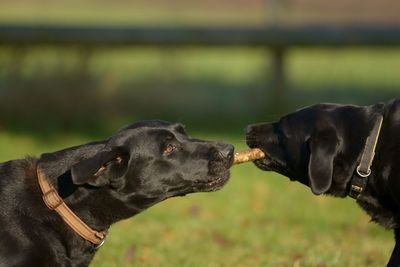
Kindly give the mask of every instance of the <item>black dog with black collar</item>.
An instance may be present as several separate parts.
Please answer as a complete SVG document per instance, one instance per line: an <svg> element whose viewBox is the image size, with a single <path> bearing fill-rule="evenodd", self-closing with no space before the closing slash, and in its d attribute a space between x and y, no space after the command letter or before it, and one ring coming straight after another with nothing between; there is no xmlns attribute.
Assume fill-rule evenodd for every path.
<svg viewBox="0 0 400 267"><path fill-rule="evenodd" d="M252 148L259 148L268 154L266 158L255 162L256 166L265 171L275 171L310 187L314 194L328 194L340 197L352 196L363 209L371 216L372 220L389 229L393 229L395 233L396 244L390 260L388 266L400 266L400 165L398 161L400 157L400 100L394 100L387 104L378 104L370 106L341 105L337 104L320 104L305 108L281 118L278 122L255 124L247 127L247 143ZM383 119L382 127L379 126Z"/></svg>

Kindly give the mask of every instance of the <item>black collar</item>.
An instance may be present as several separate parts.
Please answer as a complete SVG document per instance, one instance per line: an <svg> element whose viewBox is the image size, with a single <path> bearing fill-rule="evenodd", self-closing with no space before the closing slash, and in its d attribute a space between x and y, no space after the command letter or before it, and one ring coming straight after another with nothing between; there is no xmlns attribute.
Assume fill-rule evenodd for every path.
<svg viewBox="0 0 400 267"><path fill-rule="evenodd" d="M365 188L368 182L368 179L371 173L371 166L375 155L375 151L381 129L382 124L383 120L383 116L379 115L376 119L372 130L366 141L359 165L357 167L350 181L350 187L349 196L355 199L359 197Z"/></svg>

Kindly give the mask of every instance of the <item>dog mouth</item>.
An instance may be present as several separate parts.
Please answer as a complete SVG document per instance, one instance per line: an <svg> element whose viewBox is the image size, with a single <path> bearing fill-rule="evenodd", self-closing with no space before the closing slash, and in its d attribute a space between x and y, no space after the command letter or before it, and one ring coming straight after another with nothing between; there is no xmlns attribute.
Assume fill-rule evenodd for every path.
<svg viewBox="0 0 400 267"><path fill-rule="evenodd" d="M272 171L279 172L281 173L286 171L287 164L283 161L271 154L270 151L257 146L251 146L251 148L258 148L262 150L265 154L266 155L264 158L255 160L254 163L259 169L266 171Z"/></svg>
<svg viewBox="0 0 400 267"><path fill-rule="evenodd" d="M194 181L193 186L194 191L197 192L213 192L221 189L228 181L230 177L230 173L228 169L226 171L220 174L215 176L211 179Z"/></svg>
<svg viewBox="0 0 400 267"><path fill-rule="evenodd" d="M276 171L280 166L280 164L276 161L270 157L262 159L261 159L254 161L254 164L259 168L265 171Z"/></svg>
<svg viewBox="0 0 400 267"><path fill-rule="evenodd" d="M282 171L286 165L286 164L273 155L274 149L266 149L266 147L265 140L261 139L256 136L251 135L247 135L246 137L246 141L247 145L251 148L256 148L260 149L264 152L265 156L264 158L255 160L254 163L259 169L266 171Z"/></svg>
<svg viewBox="0 0 400 267"><path fill-rule="evenodd" d="M195 180L193 183L193 190L196 192L211 192L219 190L227 183L230 177L230 169L233 164L233 150L231 154L228 158L222 158L219 156L217 156L217 159L210 160L208 164L208 171L207 176L203 179Z"/></svg>
<svg viewBox="0 0 400 267"><path fill-rule="evenodd" d="M230 176L230 168L233 163L233 154L232 157L226 160L222 160L220 159L216 160L212 160L208 162L208 171L206 171L201 175L195 179L191 180L185 180L184 185L181 186L172 190L170 190L169 195L172 196L183 196L191 193L204 192L213 192L222 189L229 180Z"/></svg>

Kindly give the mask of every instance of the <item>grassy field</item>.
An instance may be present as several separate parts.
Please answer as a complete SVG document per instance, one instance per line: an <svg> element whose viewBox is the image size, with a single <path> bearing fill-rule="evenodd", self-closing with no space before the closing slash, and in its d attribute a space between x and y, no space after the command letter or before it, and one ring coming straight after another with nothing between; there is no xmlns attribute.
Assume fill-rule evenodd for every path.
<svg viewBox="0 0 400 267"><path fill-rule="evenodd" d="M263 120L273 120L285 113L310 104L321 102L335 102L367 105L397 97L400 91L400 77L397 71L400 67L400 49L375 50L371 49L296 49L288 51L286 62L287 89L280 98L276 97L271 79L271 53L265 50L244 48L232 49L176 49L168 50L144 48L131 48L94 51L87 63L87 68L81 69L79 61L80 53L73 49L37 47L23 51L0 47L0 128L11 129L43 128L51 126L57 129L75 129L79 127L87 129L118 127L125 121L155 118L181 121L201 131L209 129L229 132L234 129L243 128L246 124ZM19 110L15 113L15 103L19 103ZM154 103L151 108L147 103Z"/></svg>
<svg viewBox="0 0 400 267"><path fill-rule="evenodd" d="M350 4L347 0L328 1L309 0L273 1L257 0L213 1L209 0L205 1L195 0L188 1L178 0L151 1L141 0L119 0L115 1L93 0L79 1L75 0L63 1L35 0L31 1L23 0L0 0L0 22L71 24L95 24L104 23L108 24L177 25L261 25L277 21L287 24L313 24L330 23L339 24L380 23L391 24L399 22L398 10L400 4L395 0L386 0L383 4L375 0L353 0Z"/></svg>
<svg viewBox="0 0 400 267"><path fill-rule="evenodd" d="M186 2L172 4L164 1L153 2L145 1L90 1L49 1L45 0L25 1L16 1L2 0L0 3L0 22L8 23L67 24L75 24L96 25L100 24L115 25L147 25L211 25L209 24L228 25L236 24L243 25L261 25L267 21L268 12L263 5L251 4L246 3L237 5L233 5L229 2L221 5L212 2L204 5L200 1L197 3L184 3Z"/></svg>
<svg viewBox="0 0 400 267"><path fill-rule="evenodd" d="M219 192L194 194L184 197L170 199L153 207L133 218L118 223L112 227L107 242L100 250L91 266L95 267L154 266L188 266L195 267L236 266L383 266L390 255L393 244L391 233L369 222L368 218L351 199L336 199L324 196L318 197L313 196L309 189L297 183L291 183L285 178L273 173L261 172L250 164L233 167L231 181ZM93 137L78 135L61 135L38 138L33 138L27 135L3 132L0 135L0 161L22 157L27 154L34 155L93 140ZM225 136L197 133L197 137L229 141L239 149L245 147L241 135Z"/></svg>
<svg viewBox="0 0 400 267"><path fill-rule="evenodd" d="M173 49L150 49L145 47L86 51L76 47L34 47L18 48L1 46L0 51L0 162L55 150L100 138L128 121L152 118L178 120L188 124L189 131L195 127L197 137L222 140L235 144L238 149L244 148L242 133L244 125L261 120L273 120L282 115L280 111L269 109L269 105L286 103L285 111L318 102L334 102L368 104L400 96L400 49L293 49L288 51L286 62L287 89L284 100L274 98L271 80L271 53L264 49L237 48ZM250 164L233 167L231 181L219 192L195 194L167 200L128 220L120 222L112 227L107 241L97 255L91 267L160 266L167 267L272 266L303 267L384 266L394 246L391 233L372 223L352 199L338 199L324 196L314 197L310 190L279 175L260 171ZM229 8L231 1L225 6L213 9L214 1L208 1L204 7L178 4L174 6L151 4L137 5L125 0L115 1L22 1L0 0L0 23L64 24L69 25L262 25L272 19L263 4L252 6L246 1L239 7ZM61 131L45 136L47 129ZM328 12L319 12L325 21ZM212 135L207 130L221 132ZM354 11L349 17L354 18Z"/></svg>

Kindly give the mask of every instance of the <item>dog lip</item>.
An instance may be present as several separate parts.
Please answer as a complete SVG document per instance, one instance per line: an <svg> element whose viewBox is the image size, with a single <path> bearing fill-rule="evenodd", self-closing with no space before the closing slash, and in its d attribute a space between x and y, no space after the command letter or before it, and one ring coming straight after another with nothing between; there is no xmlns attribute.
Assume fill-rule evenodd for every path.
<svg viewBox="0 0 400 267"><path fill-rule="evenodd" d="M262 144L264 143L263 140L260 140L256 138L249 138L249 136L246 140L246 143L248 147L252 149L256 148L260 149L265 153L267 153L268 152L264 149L263 148Z"/></svg>
<svg viewBox="0 0 400 267"><path fill-rule="evenodd" d="M234 156L231 157L230 158L228 164L228 166L229 168L233 166L234 162ZM234 155L234 153L232 154Z"/></svg>
<svg viewBox="0 0 400 267"><path fill-rule="evenodd" d="M286 163L281 161L280 160L273 157L271 157L271 155L266 153L267 156L265 158L254 161L255 165L262 170L267 171L273 171L278 172L282 174L284 174L288 171Z"/></svg>

